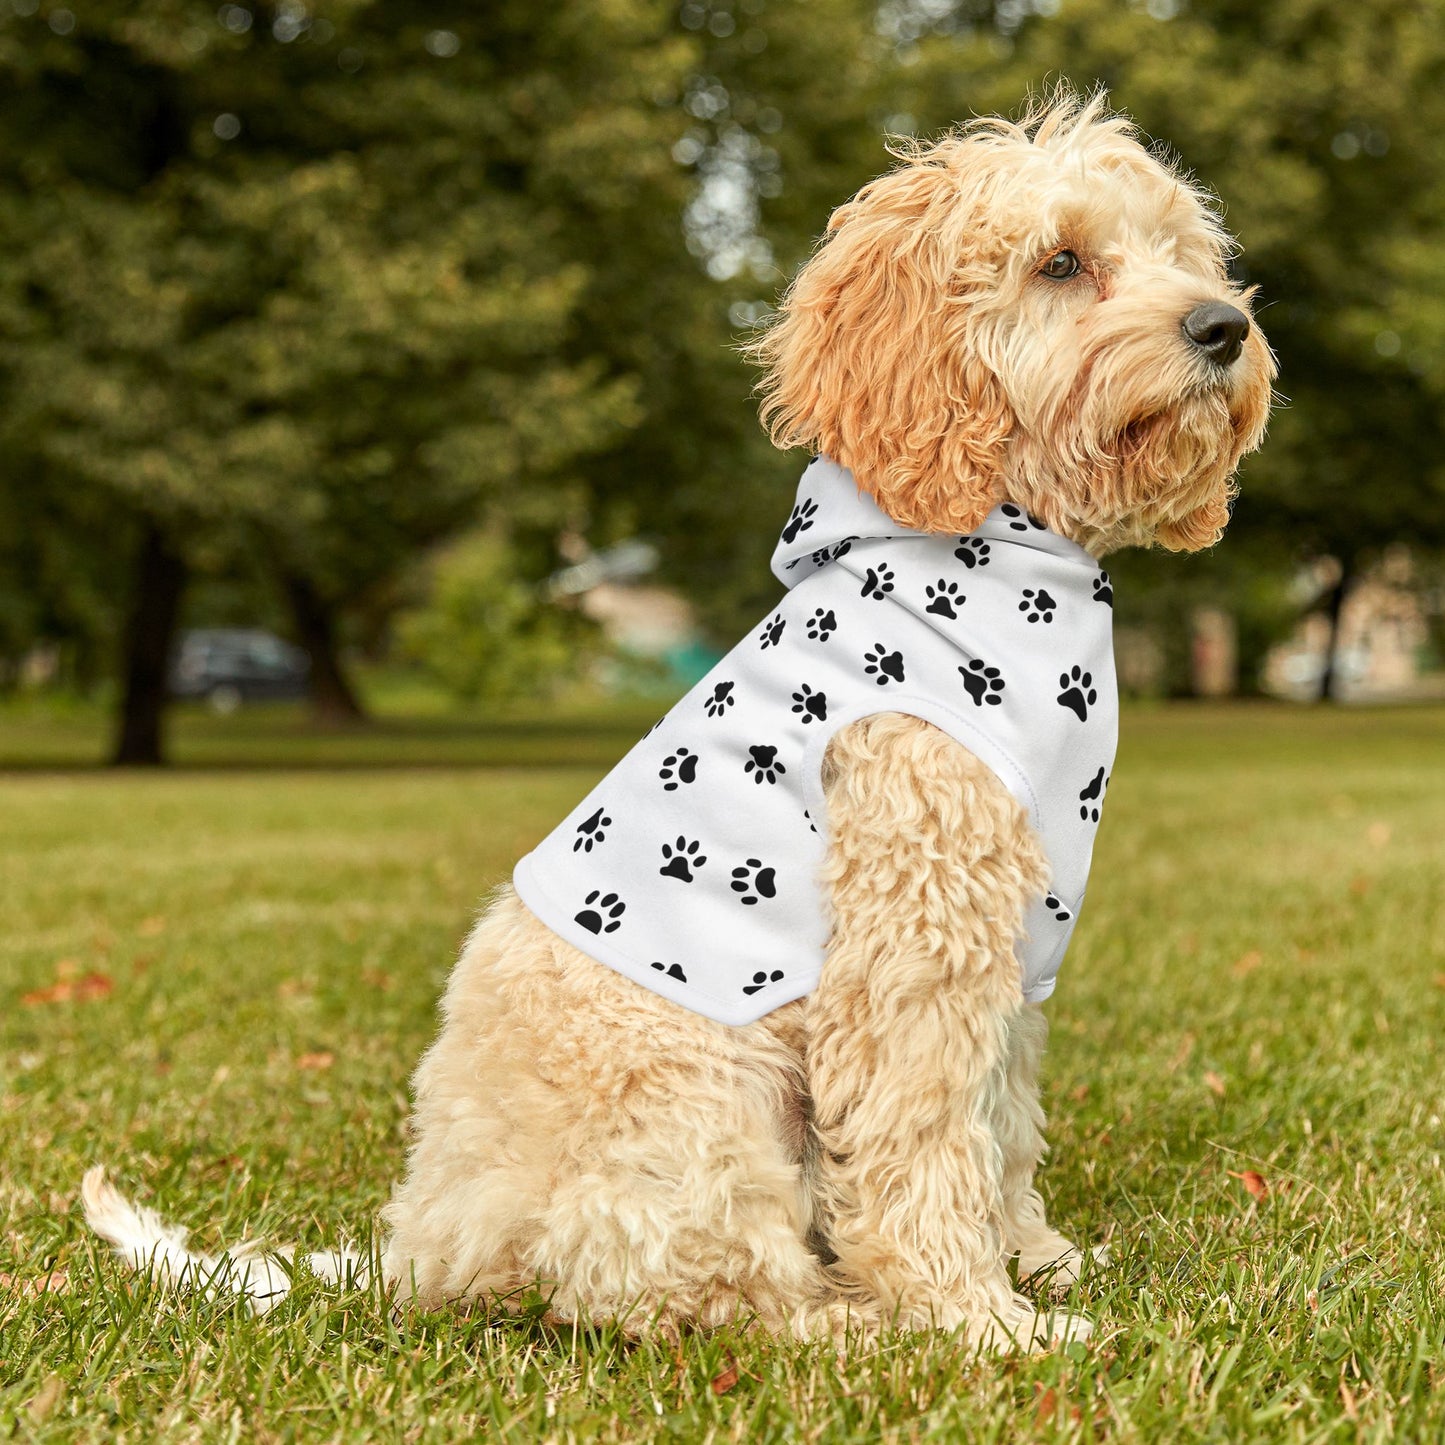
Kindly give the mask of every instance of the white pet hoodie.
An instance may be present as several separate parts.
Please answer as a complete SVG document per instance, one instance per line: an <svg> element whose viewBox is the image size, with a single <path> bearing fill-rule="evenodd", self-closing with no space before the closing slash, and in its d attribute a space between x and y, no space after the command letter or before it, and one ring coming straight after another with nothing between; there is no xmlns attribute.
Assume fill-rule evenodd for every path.
<svg viewBox="0 0 1445 1445"><path fill-rule="evenodd" d="M831 925L819 874L829 834L820 771L827 742L839 727L877 712L909 713L937 726L985 762L1025 808L1049 859L1051 892L1029 910L1017 950L1025 999L1038 1002L1050 994L1083 897L1096 827L1116 748L1117 703L1112 650L1112 587L1088 552L1006 503L968 537L925 534L897 526L856 485L850 472L821 457L806 469L771 566L790 591L777 608L676 705L515 870L514 885L523 902L556 933L599 961L679 1004L725 1024L744 1025L813 990L819 978Z"/></svg>

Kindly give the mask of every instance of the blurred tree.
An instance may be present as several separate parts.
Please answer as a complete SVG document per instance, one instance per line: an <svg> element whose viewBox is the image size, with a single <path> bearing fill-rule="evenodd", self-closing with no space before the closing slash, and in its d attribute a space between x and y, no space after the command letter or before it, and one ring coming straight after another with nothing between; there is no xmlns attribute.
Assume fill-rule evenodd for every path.
<svg viewBox="0 0 1445 1445"><path fill-rule="evenodd" d="M260 548L282 584L332 710L351 708L332 645L338 611L386 585L418 548L489 512L554 531L584 496L575 463L641 421L639 378L587 343L574 321L599 268L568 197L590 186L598 213L627 212L613 231L676 233L688 181L668 156L680 121L657 97L690 74L691 46L656 0L567 0L546 7L495 3L453 29L436 29L433 6L353 0L312 11L294 0L261 10L230 4L211 12L177 0L98 1L83 12L10 5L0 15L0 421L7 472L46 479L44 491L98 498L84 507L117 518L104 544L131 554L117 761L158 762L164 667L189 561ZM25 510L22 537L45 519Z"/></svg>

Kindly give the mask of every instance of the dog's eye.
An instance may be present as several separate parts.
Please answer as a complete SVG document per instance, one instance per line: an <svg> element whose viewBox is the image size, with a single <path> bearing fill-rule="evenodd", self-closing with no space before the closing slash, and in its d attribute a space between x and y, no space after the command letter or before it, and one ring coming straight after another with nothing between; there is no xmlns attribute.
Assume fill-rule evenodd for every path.
<svg viewBox="0 0 1445 1445"><path fill-rule="evenodd" d="M1070 250L1061 250L1050 257L1040 268L1040 273L1049 279L1058 280L1067 280L1078 274L1082 268L1077 256Z"/></svg>

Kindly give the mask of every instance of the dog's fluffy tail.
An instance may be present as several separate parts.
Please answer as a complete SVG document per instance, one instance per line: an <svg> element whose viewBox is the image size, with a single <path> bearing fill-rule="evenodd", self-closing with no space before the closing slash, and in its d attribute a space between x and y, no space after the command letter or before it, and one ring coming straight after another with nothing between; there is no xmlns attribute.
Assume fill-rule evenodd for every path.
<svg viewBox="0 0 1445 1445"><path fill-rule="evenodd" d="M170 1286L201 1291L208 1299L226 1295L243 1297L255 1314L265 1314L285 1297L291 1286L294 1248L266 1250L254 1242L213 1256L195 1253L186 1248L187 1229L166 1223L154 1210L132 1204L107 1180L105 1166L97 1164L85 1173L81 1193L85 1218L91 1229L109 1244L128 1265ZM331 1283L365 1284L370 1274L369 1260L352 1249L344 1248L305 1256L311 1272Z"/></svg>

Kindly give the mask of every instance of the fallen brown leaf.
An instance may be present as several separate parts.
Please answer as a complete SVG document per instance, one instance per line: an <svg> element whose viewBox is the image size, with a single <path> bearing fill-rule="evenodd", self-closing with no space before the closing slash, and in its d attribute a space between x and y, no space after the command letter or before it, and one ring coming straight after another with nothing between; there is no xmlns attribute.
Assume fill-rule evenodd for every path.
<svg viewBox="0 0 1445 1445"><path fill-rule="evenodd" d="M1353 897L1361 898L1367 895L1373 886L1373 880L1364 875L1357 875L1350 881L1349 892Z"/></svg>
<svg viewBox="0 0 1445 1445"><path fill-rule="evenodd" d="M114 989L113 980L106 974L90 973L80 977L62 978L52 985L21 995L21 1005L33 1006L74 1001L89 1001L108 996Z"/></svg>
<svg viewBox="0 0 1445 1445"><path fill-rule="evenodd" d="M334 1062L334 1054L329 1051L315 1051L298 1056L295 1062L295 1068L302 1070L322 1071L331 1068Z"/></svg>
<svg viewBox="0 0 1445 1445"><path fill-rule="evenodd" d="M1210 1091L1220 1098L1225 1097L1226 1091L1225 1079L1216 1072L1211 1070L1204 1073L1203 1081Z"/></svg>
<svg viewBox="0 0 1445 1445"><path fill-rule="evenodd" d="M1257 1171L1251 1170L1237 1171L1227 1171L1229 1176L1239 1180L1246 1191L1256 1200L1263 1200L1269 1192L1268 1182Z"/></svg>
<svg viewBox="0 0 1445 1445"><path fill-rule="evenodd" d="M1243 977L1260 967L1264 960L1262 952L1258 950L1250 950L1244 954L1233 964L1232 971L1235 976Z"/></svg>
<svg viewBox="0 0 1445 1445"><path fill-rule="evenodd" d="M739 1370L735 1359L729 1356L729 1362L726 1368L713 1378L711 1382L711 1389L714 1394L720 1396L732 1390L738 1382L739 1376Z"/></svg>
<svg viewBox="0 0 1445 1445"><path fill-rule="evenodd" d="M1037 1395L1035 1413L1035 1425L1042 1425L1053 1422L1057 1408L1057 1395L1053 1387L1040 1389Z"/></svg>
<svg viewBox="0 0 1445 1445"><path fill-rule="evenodd" d="M1441 972L1436 974L1433 979L1434 986L1438 988L1445 989L1445 972Z"/></svg>
<svg viewBox="0 0 1445 1445"><path fill-rule="evenodd" d="M1090 1086L1086 1083L1082 1083L1074 1088L1070 1094L1071 1099L1077 1102L1084 1102L1088 1097L1090 1090Z"/></svg>
<svg viewBox="0 0 1445 1445"><path fill-rule="evenodd" d="M382 992L389 992L395 984L391 975L385 971L380 969L371 968L363 970L361 977L363 983L370 987Z"/></svg>
<svg viewBox="0 0 1445 1445"><path fill-rule="evenodd" d="M0 1272L0 1289L13 1289L26 1298L35 1298L47 1294L61 1294L69 1292L70 1284L66 1270L62 1268L43 1276L29 1278L6 1272Z"/></svg>

